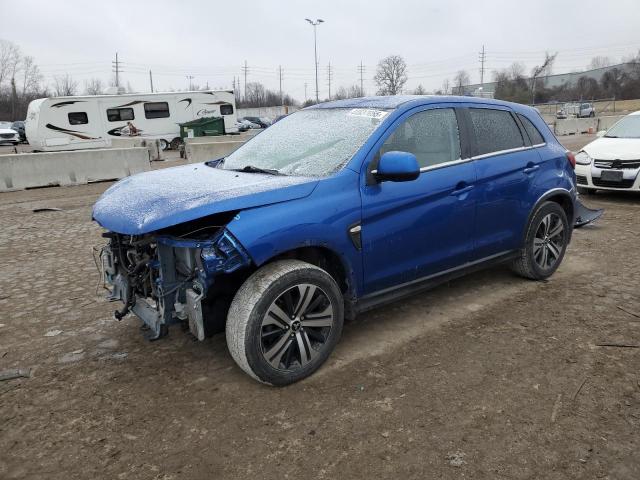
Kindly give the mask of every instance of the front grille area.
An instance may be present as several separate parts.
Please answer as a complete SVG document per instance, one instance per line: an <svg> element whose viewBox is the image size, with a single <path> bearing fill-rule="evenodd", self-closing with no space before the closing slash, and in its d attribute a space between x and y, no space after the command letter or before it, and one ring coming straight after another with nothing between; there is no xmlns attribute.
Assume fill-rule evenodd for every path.
<svg viewBox="0 0 640 480"><path fill-rule="evenodd" d="M594 166L598 168L605 169L612 169L610 168L619 169L635 169L640 168L640 160L599 160L595 159L594 162Z"/></svg>
<svg viewBox="0 0 640 480"><path fill-rule="evenodd" d="M583 185L588 185L587 177L582 175L576 175L576 179L578 184Z"/></svg>
<svg viewBox="0 0 640 480"><path fill-rule="evenodd" d="M14 134L8 133L2 133L4 134L0 134L0 138L9 139L10 139L14 138Z"/></svg>
<svg viewBox="0 0 640 480"><path fill-rule="evenodd" d="M612 188L631 188L635 180L633 179L624 179L620 182L610 181L604 181L600 178L592 177L592 181L595 186L605 187Z"/></svg>

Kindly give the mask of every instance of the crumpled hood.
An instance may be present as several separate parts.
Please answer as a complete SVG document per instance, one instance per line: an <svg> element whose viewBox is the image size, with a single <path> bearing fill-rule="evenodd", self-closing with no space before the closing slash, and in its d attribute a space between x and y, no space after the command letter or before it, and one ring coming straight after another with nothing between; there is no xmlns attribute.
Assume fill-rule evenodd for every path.
<svg viewBox="0 0 640 480"><path fill-rule="evenodd" d="M93 219L106 229L123 234L139 235L218 213L254 207L302 198L310 194L318 183L316 178L237 172L210 167L200 163L142 173L128 177L118 182L105 191L93 207Z"/></svg>
<svg viewBox="0 0 640 480"><path fill-rule="evenodd" d="M608 138L602 137L585 146L583 149L591 158L603 160L635 160L640 159L640 139L630 138Z"/></svg>

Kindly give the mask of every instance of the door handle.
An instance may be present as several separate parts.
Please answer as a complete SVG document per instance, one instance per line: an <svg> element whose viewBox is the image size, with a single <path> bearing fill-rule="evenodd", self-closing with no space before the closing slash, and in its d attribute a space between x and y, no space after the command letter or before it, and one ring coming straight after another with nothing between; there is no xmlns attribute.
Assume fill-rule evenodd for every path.
<svg viewBox="0 0 640 480"><path fill-rule="evenodd" d="M535 165L533 166L529 166L523 169L523 171L525 174L529 174L534 172L538 170L540 167L539 165Z"/></svg>
<svg viewBox="0 0 640 480"><path fill-rule="evenodd" d="M459 196L466 193L470 191L474 188L473 185L468 185L466 186L461 188L455 189L457 190L452 191L450 195L457 196Z"/></svg>

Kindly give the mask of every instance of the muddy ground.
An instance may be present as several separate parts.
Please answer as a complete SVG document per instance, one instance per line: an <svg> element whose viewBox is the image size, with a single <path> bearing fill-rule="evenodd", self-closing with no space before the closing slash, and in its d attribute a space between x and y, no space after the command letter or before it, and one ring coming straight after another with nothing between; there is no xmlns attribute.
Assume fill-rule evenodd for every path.
<svg viewBox="0 0 640 480"><path fill-rule="evenodd" d="M259 385L240 371L227 352L223 334L199 343L175 327L167 338L152 344L143 339L136 319L112 320L114 306L95 293L99 281L92 257L92 247L101 243L100 229L90 221L90 207L108 183L66 188L52 188L0 194L0 370L31 367L31 377L0 382L0 479L224 479L228 478L425 479L540 479L593 478L637 480L640 476L640 348L598 347L603 342L640 345L640 195L602 194L584 199L589 205L606 208L606 215L595 225L576 231L562 267L547 283L537 283L516 278L503 266L482 272L366 314L347 325L339 347L326 366L309 379L280 390ZM32 213L32 209L47 206L63 208L60 212ZM568 140L578 144L586 138L574 137Z"/></svg>

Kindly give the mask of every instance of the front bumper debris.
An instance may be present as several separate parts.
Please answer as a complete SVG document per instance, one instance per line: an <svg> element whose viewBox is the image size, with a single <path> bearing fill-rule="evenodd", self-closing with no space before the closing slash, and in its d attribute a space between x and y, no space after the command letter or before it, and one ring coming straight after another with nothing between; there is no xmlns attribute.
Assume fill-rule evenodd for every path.
<svg viewBox="0 0 640 480"><path fill-rule="evenodd" d="M166 236L143 240L111 234L107 234L111 239L110 243L102 249L101 256L102 271L105 285L109 291L107 298L111 301L119 301L125 306L113 315L119 320L131 312L141 319L150 340L158 339L168 334L168 326L173 323L186 323L194 336L199 340L204 340L206 332L203 305L208 292L221 275L233 272L250 264L250 257L230 233L223 229L211 239L197 240ZM135 245L145 246L140 248Z"/></svg>

